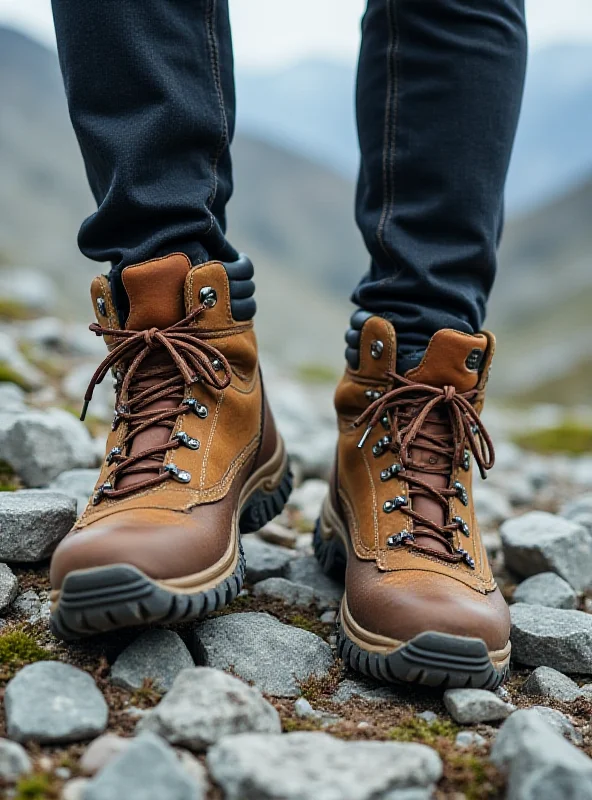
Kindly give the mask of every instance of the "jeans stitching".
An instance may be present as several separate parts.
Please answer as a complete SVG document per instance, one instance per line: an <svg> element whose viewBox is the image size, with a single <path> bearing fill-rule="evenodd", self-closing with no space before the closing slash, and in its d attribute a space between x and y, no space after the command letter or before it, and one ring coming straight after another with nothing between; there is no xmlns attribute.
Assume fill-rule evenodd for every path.
<svg viewBox="0 0 592 800"><path fill-rule="evenodd" d="M397 13L396 0L386 0L387 23L389 30L389 38L387 50L387 74L386 103L384 123L383 156L383 206L377 229L377 240L386 256L390 258L391 254L384 239L386 225L394 207L395 163L399 82L398 65L399 43L399 32L397 22Z"/></svg>
<svg viewBox="0 0 592 800"><path fill-rule="evenodd" d="M209 56L213 79L218 101L222 124L222 128L218 146L210 160L212 171L213 183L211 191L206 203L210 217L210 224L205 234L209 233L217 223L216 219L211 210L218 188L218 162L229 140L228 124L225 107L221 83L218 42L215 27L217 0L210 0L206 18L207 34L209 46Z"/></svg>

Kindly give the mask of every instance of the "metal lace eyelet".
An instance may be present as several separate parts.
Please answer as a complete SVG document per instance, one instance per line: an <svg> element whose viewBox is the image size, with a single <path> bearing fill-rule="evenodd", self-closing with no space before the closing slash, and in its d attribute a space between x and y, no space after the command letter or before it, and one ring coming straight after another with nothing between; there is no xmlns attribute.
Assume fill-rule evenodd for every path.
<svg viewBox="0 0 592 800"><path fill-rule="evenodd" d="M383 511L386 513L391 513L396 510L397 510L403 506L407 505L407 499L403 496L397 496L392 500L387 500L383 505Z"/></svg>
<svg viewBox="0 0 592 800"><path fill-rule="evenodd" d="M471 454L469 449L467 448L466 447L463 454L462 467L465 471L469 471L471 462Z"/></svg>
<svg viewBox="0 0 592 800"><path fill-rule="evenodd" d="M201 303L207 308L211 308L215 306L217 302L217 292L213 287L209 286L205 286L200 290L199 297Z"/></svg>
<svg viewBox="0 0 592 800"><path fill-rule="evenodd" d="M93 496L91 501L93 505L97 505L102 499L104 495L105 491L110 490L113 488L112 484L109 482L105 482L99 486Z"/></svg>
<svg viewBox="0 0 592 800"><path fill-rule="evenodd" d="M464 506L468 506L469 502L468 492L464 486L460 481L454 481L453 486L459 499Z"/></svg>
<svg viewBox="0 0 592 800"><path fill-rule="evenodd" d="M388 415L386 415L382 417L380 421L382 425L386 430L390 430L391 426L390 421Z"/></svg>
<svg viewBox="0 0 592 800"><path fill-rule="evenodd" d="M382 354L384 349L384 343L380 340L375 340L371 342L370 351L372 358L376 359L380 358Z"/></svg>
<svg viewBox="0 0 592 800"><path fill-rule="evenodd" d="M381 481L385 482L393 478L400 472L402 468L400 464L394 464L385 469L380 473L380 477Z"/></svg>
<svg viewBox="0 0 592 800"><path fill-rule="evenodd" d="M389 447L392 442L392 439L390 435L386 435L373 446L372 451L374 456L378 457L384 453L387 447Z"/></svg>
<svg viewBox="0 0 592 800"><path fill-rule="evenodd" d="M475 569L475 562L474 560L467 551L459 547L456 551L457 554L461 555L463 560L471 569Z"/></svg>
<svg viewBox="0 0 592 800"><path fill-rule="evenodd" d="M122 447L113 447L109 452L106 457L105 461L107 465L111 465L116 457L122 454Z"/></svg>
<svg viewBox="0 0 592 800"><path fill-rule="evenodd" d="M383 392L379 390L375 390L369 389L364 392L366 398L371 401L375 401L377 400L382 396Z"/></svg>
<svg viewBox="0 0 592 800"><path fill-rule="evenodd" d="M174 438L180 441L182 445L192 450L198 450L200 447L200 441L194 437L190 437L185 431L180 431L175 434Z"/></svg>
<svg viewBox="0 0 592 800"><path fill-rule="evenodd" d="M453 517L453 522L457 524L458 528L462 534L468 537L470 536L470 529L467 523L459 516Z"/></svg>
<svg viewBox="0 0 592 800"><path fill-rule="evenodd" d="M199 402L193 398L188 398L183 400L182 404L190 407L191 409L199 418L204 419L208 416L208 411L207 407Z"/></svg>
<svg viewBox="0 0 592 800"><path fill-rule="evenodd" d="M211 363L214 370L216 371L220 371L223 369L223 365L221 360L217 358L214 358Z"/></svg>
<svg viewBox="0 0 592 800"><path fill-rule="evenodd" d="M191 473L178 467L173 462L164 466L164 470L170 474L175 480L181 483L189 483L191 480Z"/></svg>
<svg viewBox="0 0 592 800"><path fill-rule="evenodd" d="M98 311L101 316L106 317L107 315L106 300L102 297L98 297L96 303Z"/></svg>
<svg viewBox="0 0 592 800"><path fill-rule="evenodd" d="M387 538L387 546L391 548L397 548L403 545L405 541L414 542L416 537L410 532L406 530L402 530L401 532L395 535L392 535Z"/></svg>

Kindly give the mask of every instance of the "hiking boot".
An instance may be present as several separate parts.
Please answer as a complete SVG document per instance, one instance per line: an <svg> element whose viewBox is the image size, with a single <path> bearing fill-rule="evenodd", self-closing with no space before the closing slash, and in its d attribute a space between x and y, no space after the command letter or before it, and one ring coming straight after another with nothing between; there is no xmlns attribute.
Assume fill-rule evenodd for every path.
<svg viewBox="0 0 592 800"><path fill-rule="evenodd" d="M91 291L98 322L90 329L104 338L110 351L92 378L85 400L90 402L93 388L112 370L115 382L116 410L97 487L82 516L54 553L51 565L53 631L64 640L146 623L171 623L199 618L230 603L242 589L245 565L239 534L257 530L281 511L291 491L291 477L284 445L275 428L262 385L252 318L254 311L252 264L244 257L234 263L209 262L192 268L186 255L176 254L125 268L121 277L130 308L125 325L120 325L107 278L95 278Z"/></svg>
<svg viewBox="0 0 592 800"><path fill-rule="evenodd" d="M479 417L494 349L494 337L488 333L469 335L452 330L441 330L433 336L420 364L403 375L396 374L396 334L392 325L380 317L357 311L347 336L349 364L335 397L339 428L338 449L331 490L323 506L315 535L315 551L326 573L345 572L345 591L340 612L338 650L345 663L371 677L388 681L404 681L438 687L476 687L494 689L504 680L510 657L508 608L494 580L479 531L472 500L472 473L475 468L483 475L493 464L493 445Z"/></svg>

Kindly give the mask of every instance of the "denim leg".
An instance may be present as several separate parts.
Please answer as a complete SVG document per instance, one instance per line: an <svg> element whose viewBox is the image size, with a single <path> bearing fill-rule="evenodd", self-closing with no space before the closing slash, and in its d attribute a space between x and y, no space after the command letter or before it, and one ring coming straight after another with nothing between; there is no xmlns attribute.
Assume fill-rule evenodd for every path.
<svg viewBox="0 0 592 800"><path fill-rule="evenodd" d="M116 273L129 264L183 250L195 263L212 258L234 260L238 254L225 238L225 207L233 189L229 145L234 131L235 107L232 48L227 0L140 0L52 0L59 54L71 117L98 208L82 225L78 241L84 255L98 261L111 261Z"/></svg>
<svg viewBox="0 0 592 800"><path fill-rule="evenodd" d="M483 323L487 299L495 276L497 246L503 223L503 190L521 104L527 48L523 0L369 0L364 20L357 86L358 131L362 156L356 203L356 218L371 258L370 268L351 299L363 309L386 316L396 324L401 354L423 350L434 331L447 327L470 333L478 331Z"/></svg>

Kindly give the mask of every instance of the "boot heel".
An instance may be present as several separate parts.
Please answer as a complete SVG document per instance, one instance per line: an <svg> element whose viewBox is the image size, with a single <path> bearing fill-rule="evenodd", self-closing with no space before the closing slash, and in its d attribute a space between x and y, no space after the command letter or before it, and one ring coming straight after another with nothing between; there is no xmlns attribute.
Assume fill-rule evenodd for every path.
<svg viewBox="0 0 592 800"><path fill-rule="evenodd" d="M332 519L335 515L330 503L330 499L326 498L316 525L313 540L313 544L315 555L324 573L330 577L342 581L344 580L347 561L347 555L346 548L341 537L332 523Z"/></svg>
<svg viewBox="0 0 592 800"><path fill-rule="evenodd" d="M279 484L271 491L259 489L253 494L242 511L239 525L240 533L244 534L256 532L281 513L289 497L293 487L293 476L288 462Z"/></svg>

